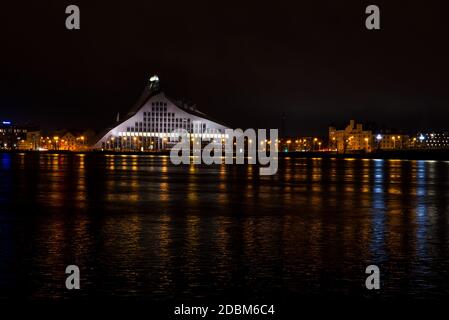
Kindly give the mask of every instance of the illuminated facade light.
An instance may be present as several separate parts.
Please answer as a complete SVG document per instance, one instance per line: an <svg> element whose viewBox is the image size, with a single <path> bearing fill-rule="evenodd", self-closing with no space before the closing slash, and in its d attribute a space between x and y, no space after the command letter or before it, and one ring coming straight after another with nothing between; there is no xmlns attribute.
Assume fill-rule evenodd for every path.
<svg viewBox="0 0 449 320"><path fill-rule="evenodd" d="M128 150L139 151L143 146L144 150L168 149L179 141L181 132L187 132L189 139L203 139L226 138L225 131L229 127L209 118L207 115L197 110L195 106L187 105L182 102L176 101L168 97L160 90L159 79L157 76L152 76L148 87L146 88L139 104L135 106L121 122L115 123L113 128L109 129L96 143L93 147L95 149L108 149L106 142L115 138L115 142L109 146L110 149L117 150ZM125 138L130 136L130 140ZM154 145L154 149L149 147Z"/></svg>

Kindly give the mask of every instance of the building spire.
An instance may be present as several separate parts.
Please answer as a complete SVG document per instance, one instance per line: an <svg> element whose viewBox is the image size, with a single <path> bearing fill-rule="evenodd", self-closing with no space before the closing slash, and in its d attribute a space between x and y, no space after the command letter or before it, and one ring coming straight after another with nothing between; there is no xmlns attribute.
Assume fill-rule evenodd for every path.
<svg viewBox="0 0 449 320"><path fill-rule="evenodd" d="M156 75L154 75L150 77L149 82L149 88L152 90L159 90L159 85L160 81L158 76Z"/></svg>

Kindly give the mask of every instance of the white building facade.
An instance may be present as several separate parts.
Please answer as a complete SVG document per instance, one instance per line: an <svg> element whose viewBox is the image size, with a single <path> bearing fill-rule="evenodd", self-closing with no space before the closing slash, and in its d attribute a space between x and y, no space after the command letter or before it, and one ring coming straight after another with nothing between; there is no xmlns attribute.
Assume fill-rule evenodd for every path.
<svg viewBox="0 0 449 320"><path fill-rule="evenodd" d="M122 121L117 121L113 128L110 128L100 135L98 142L94 145L94 149L125 151L147 151L168 149L179 141L180 137L180 132L184 130L188 132L189 137L193 142L200 139L209 141L213 140L218 141L226 138L225 131L228 127L212 119L192 106L173 100L168 97L160 90L158 76L152 76L148 86L135 106Z"/></svg>

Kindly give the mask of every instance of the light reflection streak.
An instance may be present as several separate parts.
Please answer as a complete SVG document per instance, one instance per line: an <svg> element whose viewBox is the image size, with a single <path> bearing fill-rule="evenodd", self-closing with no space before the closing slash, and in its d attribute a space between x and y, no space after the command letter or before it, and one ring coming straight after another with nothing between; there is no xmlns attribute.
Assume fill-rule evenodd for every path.
<svg viewBox="0 0 449 320"><path fill-rule="evenodd" d="M385 253L385 226L386 220L385 216L386 212L385 193L385 182L384 178L385 170L385 160L374 160L374 183L372 189L373 196L372 197L372 236L370 248L375 261L379 263L386 258Z"/></svg>

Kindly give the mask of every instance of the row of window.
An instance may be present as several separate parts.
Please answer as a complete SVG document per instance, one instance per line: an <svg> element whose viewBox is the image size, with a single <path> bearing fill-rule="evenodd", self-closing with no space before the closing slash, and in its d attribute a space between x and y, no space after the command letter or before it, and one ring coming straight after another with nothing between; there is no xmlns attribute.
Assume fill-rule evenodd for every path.
<svg viewBox="0 0 449 320"><path fill-rule="evenodd" d="M152 121L148 121L148 123L146 118L144 118L144 122L135 122L135 126L136 128L140 126L140 127L148 125L148 126L153 125L160 125L165 124L174 125L176 122L176 126L177 125L185 124L190 125L190 119L187 120L187 121L184 119L178 119L178 118L166 121L164 121L157 119L156 120L152 119ZM205 128L205 123L204 126Z"/></svg>
<svg viewBox="0 0 449 320"><path fill-rule="evenodd" d="M184 124L185 125L179 126L170 125L158 126L150 126L146 127L146 126L136 128L132 127L128 127L126 128L126 132L171 132L180 129L184 129L192 133L204 133L207 131L205 127L201 130L200 128L194 128L192 125L188 126Z"/></svg>
<svg viewBox="0 0 449 320"><path fill-rule="evenodd" d="M172 130L177 129L188 129L193 130L193 125L189 125L185 123L183 124L176 124L172 123L170 124L164 123L166 124L159 124L146 125L142 125L134 127L127 127L126 130L128 132L140 132L145 131L148 129L147 128L152 130L150 131L152 131L164 128L165 129L167 128Z"/></svg>
<svg viewBox="0 0 449 320"><path fill-rule="evenodd" d="M166 110L162 112L144 112L144 117L148 116L146 115L150 116L155 117L153 116L159 117L163 117L161 116L168 117L174 117L175 115L175 114L171 112L167 113Z"/></svg>
<svg viewBox="0 0 449 320"><path fill-rule="evenodd" d="M173 126L176 121L176 125L181 125L181 123L187 123L188 127L190 125L190 119L181 119L177 118L172 120L168 119L167 121L163 121L156 118L157 119L151 119L150 123L147 122L147 118L143 118L143 122L138 122L137 120L134 124L134 127L139 127L146 126L148 123L148 126L156 124L157 125L167 124ZM207 124L204 123L200 124L192 124L195 128L201 128L206 129L206 125ZM150 120L148 117L148 121Z"/></svg>
<svg viewBox="0 0 449 320"><path fill-rule="evenodd" d="M447 140L433 139L429 139L431 140L427 140L426 143L449 143L449 141Z"/></svg>
<svg viewBox="0 0 449 320"><path fill-rule="evenodd" d="M145 122L178 122L187 121L184 119L176 118L151 118L151 121L150 120L150 118L148 118L144 117L143 120ZM186 122L189 122L190 124L190 119ZM137 121L136 124L137 126Z"/></svg>
<svg viewBox="0 0 449 320"><path fill-rule="evenodd" d="M9 129L0 129L0 134L1 132L10 133L25 133L28 131L25 129L13 129L7 128Z"/></svg>
<svg viewBox="0 0 449 320"><path fill-rule="evenodd" d="M156 125L157 126L167 125L168 123L168 126L185 126L187 123L187 126L192 126L196 128L201 128L204 130L206 129L206 125L205 123L199 124L192 124L190 123L190 119L184 120L186 119L178 119L178 118L167 121L166 122L161 120L160 122L157 118L156 121L152 121L152 123L148 123L144 117L144 122L135 122L135 128L141 127L152 126Z"/></svg>
<svg viewBox="0 0 449 320"><path fill-rule="evenodd" d="M153 112L155 110L164 110L166 111L167 110L166 106L167 108L167 103L165 102L152 102L152 108Z"/></svg>

